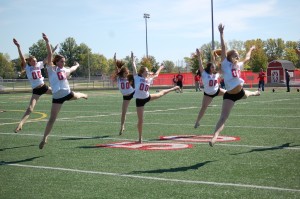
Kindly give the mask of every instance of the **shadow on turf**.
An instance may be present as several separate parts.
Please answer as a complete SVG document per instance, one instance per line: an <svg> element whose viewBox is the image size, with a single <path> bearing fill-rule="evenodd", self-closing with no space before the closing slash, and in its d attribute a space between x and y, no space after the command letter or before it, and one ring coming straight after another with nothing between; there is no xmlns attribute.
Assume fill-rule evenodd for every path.
<svg viewBox="0 0 300 199"><path fill-rule="evenodd" d="M29 158L21 160L11 161L0 161L0 166L3 165L15 164L27 162L35 160L35 159L43 157L44 156L37 156L35 157Z"/></svg>
<svg viewBox="0 0 300 199"><path fill-rule="evenodd" d="M0 151L3 151L13 149L23 148L28 147L35 146L37 145L26 145L24 146L11 147L5 148L1 148Z"/></svg>
<svg viewBox="0 0 300 199"><path fill-rule="evenodd" d="M194 164L196 165L193 165L185 167L181 167L165 169L161 169L145 171L133 171L127 174L133 174L150 173L158 173L175 172L182 172L190 170L196 170L206 165L207 164L214 162L216 161L205 161L205 162Z"/></svg>
<svg viewBox="0 0 300 199"><path fill-rule="evenodd" d="M101 136L87 137L79 137L65 138L61 139L64 140L73 141L76 140L80 140L95 139L100 139L107 138L110 136L106 135L105 136Z"/></svg>
<svg viewBox="0 0 300 199"><path fill-rule="evenodd" d="M236 155L249 153L256 152L261 152L265 151L278 150L283 149L288 147L292 147L299 146L299 145L290 146L291 143L286 143L279 146L275 146L273 147L263 148L253 149L249 151L245 152L238 153L232 154L230 155Z"/></svg>

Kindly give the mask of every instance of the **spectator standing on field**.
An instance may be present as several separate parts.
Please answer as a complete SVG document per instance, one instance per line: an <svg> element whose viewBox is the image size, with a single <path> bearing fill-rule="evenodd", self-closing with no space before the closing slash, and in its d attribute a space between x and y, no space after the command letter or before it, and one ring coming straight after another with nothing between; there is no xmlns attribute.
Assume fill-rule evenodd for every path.
<svg viewBox="0 0 300 199"><path fill-rule="evenodd" d="M177 81L176 76L175 74L172 80L173 84L173 86L175 86L177 85Z"/></svg>
<svg viewBox="0 0 300 199"><path fill-rule="evenodd" d="M184 77L181 73L180 71L179 71L176 77L177 81L177 86L179 86L181 94L183 91L183 85Z"/></svg>
<svg viewBox="0 0 300 199"><path fill-rule="evenodd" d="M194 78L195 82L195 86L196 92L201 91L201 86L200 88L201 83L200 85L201 76L199 70L197 70L195 75Z"/></svg>
<svg viewBox="0 0 300 199"><path fill-rule="evenodd" d="M290 92L290 84L289 86L290 79L290 75L287 69L285 69L285 76L286 82L287 92Z"/></svg>
<svg viewBox="0 0 300 199"><path fill-rule="evenodd" d="M260 72L258 77L259 81L258 88L259 90L264 91L265 79L266 75L262 68L260 68Z"/></svg>

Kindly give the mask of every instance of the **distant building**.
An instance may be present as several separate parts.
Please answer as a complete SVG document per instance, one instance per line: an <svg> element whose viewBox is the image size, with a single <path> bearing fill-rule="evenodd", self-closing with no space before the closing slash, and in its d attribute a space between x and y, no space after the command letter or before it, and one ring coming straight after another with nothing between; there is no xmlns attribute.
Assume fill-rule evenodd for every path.
<svg viewBox="0 0 300 199"><path fill-rule="evenodd" d="M294 72L295 68L294 64L290 61L286 60L275 60L271 62L269 62L267 69L267 82L270 83L281 83L285 81L285 69L287 69L290 74L290 77L294 77Z"/></svg>

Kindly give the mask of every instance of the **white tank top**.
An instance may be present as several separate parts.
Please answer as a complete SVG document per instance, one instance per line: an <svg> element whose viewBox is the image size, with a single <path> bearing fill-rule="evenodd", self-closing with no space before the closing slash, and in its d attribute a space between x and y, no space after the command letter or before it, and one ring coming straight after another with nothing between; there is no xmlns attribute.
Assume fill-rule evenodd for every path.
<svg viewBox="0 0 300 199"><path fill-rule="evenodd" d="M218 78L219 80L219 73L213 74L208 74L204 69L203 72L201 74L202 81L204 86L204 92L210 95L212 95L216 93L218 91L219 87Z"/></svg>
<svg viewBox="0 0 300 199"><path fill-rule="evenodd" d="M117 77L117 79L118 87L120 91L122 94L123 95L125 96L130 94L134 92L134 88L130 85L130 83L127 78L121 78Z"/></svg>
<svg viewBox="0 0 300 199"><path fill-rule="evenodd" d="M37 62L36 66L32 66L26 65L25 69L27 77L28 78L32 88L36 88L38 86L42 84L44 84L44 77L42 76L41 69L44 68L43 63L42 61L38 62Z"/></svg>
<svg viewBox="0 0 300 199"><path fill-rule="evenodd" d="M240 77L240 73L243 68L243 62L239 62L235 65L234 65L225 58L222 63L221 66L222 69L225 86L227 91L229 91L233 89L237 86L239 85L243 86L244 82L245 81L241 78Z"/></svg>
<svg viewBox="0 0 300 199"><path fill-rule="evenodd" d="M63 97L67 95L71 92L70 87L68 82L67 77L70 73L70 70L65 68L66 67L60 68L57 66L51 67L53 66L47 66L48 76L49 76L49 80L52 90L53 97L54 99L58 99Z"/></svg>
<svg viewBox="0 0 300 199"><path fill-rule="evenodd" d="M149 90L151 83L152 85L153 79L154 78L145 78L138 75L135 75L134 77L135 89L134 98L143 99L144 99L148 98L150 94L149 95Z"/></svg>

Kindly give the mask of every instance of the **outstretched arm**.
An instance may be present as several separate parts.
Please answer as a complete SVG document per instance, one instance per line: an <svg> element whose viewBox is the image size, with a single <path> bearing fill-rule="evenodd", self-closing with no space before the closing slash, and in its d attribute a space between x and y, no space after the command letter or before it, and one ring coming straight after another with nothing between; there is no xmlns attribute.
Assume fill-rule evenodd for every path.
<svg viewBox="0 0 300 199"><path fill-rule="evenodd" d="M114 58L113 58L116 65L116 60L117 62L116 57L116 53L114 53Z"/></svg>
<svg viewBox="0 0 300 199"><path fill-rule="evenodd" d="M52 49L52 53L54 53L57 49L59 44L58 44Z"/></svg>
<svg viewBox="0 0 300 199"><path fill-rule="evenodd" d="M43 33L42 34L44 41L45 39L48 54L47 55L47 59L46 57L47 63L50 67L51 66L53 65L52 62L52 54L53 54L49 41L48 37Z"/></svg>
<svg viewBox="0 0 300 199"><path fill-rule="evenodd" d="M80 66L78 62L75 62L75 65L70 68L70 73L74 72L76 70L78 70L76 69Z"/></svg>
<svg viewBox="0 0 300 199"><path fill-rule="evenodd" d="M199 65L199 69L200 73L202 73L204 69L203 66L201 54L200 50L197 48L196 50L196 54L198 59Z"/></svg>
<svg viewBox="0 0 300 199"><path fill-rule="evenodd" d="M16 46L17 46L19 55L21 62L21 66L23 70L26 65L26 61L21 51L20 46L20 45L16 39L14 37L13 41Z"/></svg>
<svg viewBox="0 0 300 199"><path fill-rule="evenodd" d="M255 47L254 44L249 50L246 55L244 62L243 60L244 64L250 60L252 51L256 48Z"/></svg>
<svg viewBox="0 0 300 199"><path fill-rule="evenodd" d="M224 32L224 26L223 24L219 24L218 28L220 33L221 45L222 54L221 55L221 63L226 57L226 48L224 39L224 35L223 30Z"/></svg>
<svg viewBox="0 0 300 199"><path fill-rule="evenodd" d="M52 54L55 54L53 53L57 50L58 46L58 43L54 48L50 48L52 49ZM48 62L48 58L47 57L43 60L43 64L47 64Z"/></svg>
<svg viewBox="0 0 300 199"><path fill-rule="evenodd" d="M164 64L162 63L158 70L156 72L152 77L153 79L159 76L160 72L164 67Z"/></svg>
<svg viewBox="0 0 300 199"><path fill-rule="evenodd" d="M135 60L135 58L133 52L131 52L131 59L133 66L133 75L134 77L137 73L136 65Z"/></svg>

